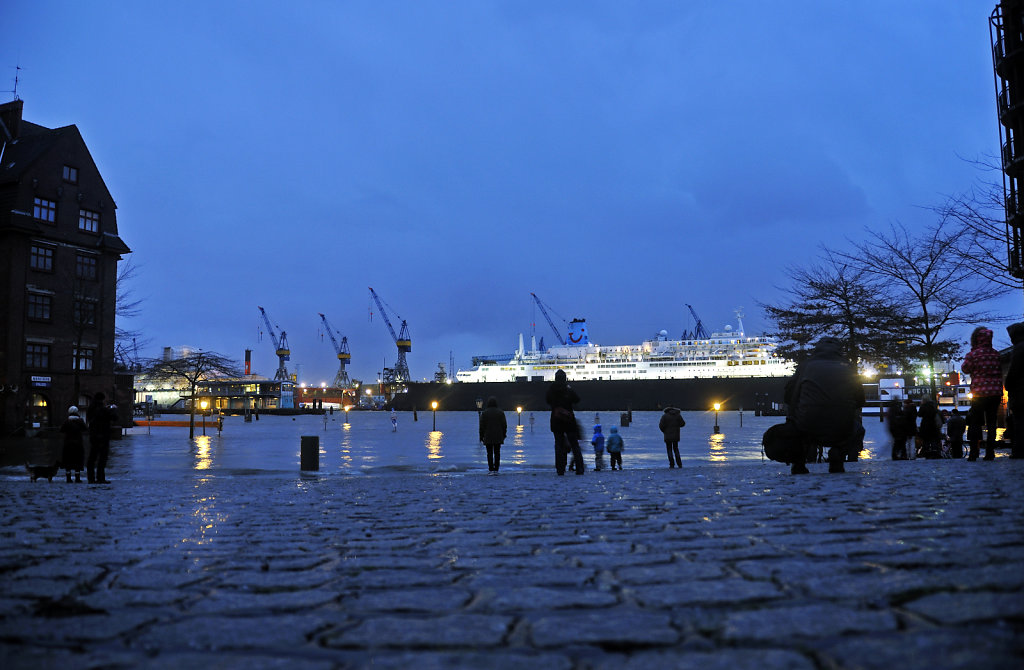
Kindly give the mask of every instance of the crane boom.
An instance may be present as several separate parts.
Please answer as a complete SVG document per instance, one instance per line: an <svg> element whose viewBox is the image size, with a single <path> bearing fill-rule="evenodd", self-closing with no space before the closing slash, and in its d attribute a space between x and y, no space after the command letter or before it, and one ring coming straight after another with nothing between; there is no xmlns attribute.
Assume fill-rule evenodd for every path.
<svg viewBox="0 0 1024 670"><path fill-rule="evenodd" d="M369 287L370 294L377 306L398 349L398 356L394 371L394 378L396 382L407 382L410 374L405 354L411 351L411 338L408 331L407 323L403 318L398 335L396 332L388 316L384 305L373 288ZM402 318L396 314L396 318Z"/></svg>
<svg viewBox="0 0 1024 670"><path fill-rule="evenodd" d="M695 325L693 333L695 339L705 339L710 338L710 334L706 330L700 318L695 311L691 304L686 304L687 307L695 320Z"/></svg>
<svg viewBox="0 0 1024 670"><path fill-rule="evenodd" d="M325 314L319 313L325 328L336 352L337 357L339 361L339 370L335 377L334 384L335 388L347 388L350 383L346 367L350 361L351 357L346 336L342 336L340 344L335 335L335 332L327 320Z"/></svg>
<svg viewBox="0 0 1024 670"><path fill-rule="evenodd" d="M287 381L290 379L286 367L285 362L290 360L290 349L287 340L286 332L282 329L279 336L277 335L266 312L261 305L258 308L273 342L275 346L275 352L279 359L279 366L274 378L276 380Z"/></svg>
<svg viewBox="0 0 1024 670"><path fill-rule="evenodd" d="M565 345L566 343L565 338L563 337L545 308L545 306L536 294L531 292L531 295L542 314L555 334L560 344Z"/></svg>

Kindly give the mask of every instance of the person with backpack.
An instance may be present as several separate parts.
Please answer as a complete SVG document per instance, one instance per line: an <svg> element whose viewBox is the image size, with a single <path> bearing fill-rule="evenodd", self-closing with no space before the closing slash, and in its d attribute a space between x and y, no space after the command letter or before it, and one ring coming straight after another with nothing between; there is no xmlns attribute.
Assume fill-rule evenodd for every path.
<svg viewBox="0 0 1024 670"><path fill-rule="evenodd" d="M664 412L659 422L659 428L663 434L670 468L681 467L681 460L678 445L680 438L680 429L686 425L679 409L672 407L667 407Z"/></svg>

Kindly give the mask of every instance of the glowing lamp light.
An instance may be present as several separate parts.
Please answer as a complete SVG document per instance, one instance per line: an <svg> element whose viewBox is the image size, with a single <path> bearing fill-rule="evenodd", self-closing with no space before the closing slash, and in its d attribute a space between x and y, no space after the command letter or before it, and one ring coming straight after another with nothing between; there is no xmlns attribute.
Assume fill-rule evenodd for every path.
<svg viewBox="0 0 1024 670"><path fill-rule="evenodd" d="M720 434L720 429L718 417L718 414L721 407L721 403L715 402L713 406L715 413L715 422L713 434Z"/></svg>

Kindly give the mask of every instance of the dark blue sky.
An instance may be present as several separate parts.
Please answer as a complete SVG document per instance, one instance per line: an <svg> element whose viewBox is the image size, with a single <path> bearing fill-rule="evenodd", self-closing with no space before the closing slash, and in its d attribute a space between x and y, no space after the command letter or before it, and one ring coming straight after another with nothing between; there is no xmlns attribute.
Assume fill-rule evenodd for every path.
<svg viewBox="0 0 1024 670"><path fill-rule="evenodd" d="M637 343L663 327L675 335L694 324L684 305L692 303L709 328L734 322L733 309L743 306L748 334L767 327L756 303L776 299L787 265L806 262L823 242L833 246L894 221L921 227L934 218L926 208L972 186L980 174L964 160L996 155L998 144L987 18L995 2L702 2L57 2L5 3L0 58L6 90L19 63L26 119L47 126L78 124L118 205L118 224L140 271L131 289L144 300L142 316L125 325L145 331L153 355L163 346L189 345L241 356L250 346L257 371L271 376L277 364L269 338L258 341L260 304L287 333L302 382L333 379L337 359L319 334L319 311L350 339L352 376L372 381L385 360L393 365L396 351L380 318L368 319L370 285L409 323L414 347L408 361L414 378L428 377L452 354L460 367L474 354L510 351L533 322L549 344L553 337L530 301L531 290L565 317L586 317L593 340L603 344ZM1019 295L996 307L1019 313Z"/></svg>

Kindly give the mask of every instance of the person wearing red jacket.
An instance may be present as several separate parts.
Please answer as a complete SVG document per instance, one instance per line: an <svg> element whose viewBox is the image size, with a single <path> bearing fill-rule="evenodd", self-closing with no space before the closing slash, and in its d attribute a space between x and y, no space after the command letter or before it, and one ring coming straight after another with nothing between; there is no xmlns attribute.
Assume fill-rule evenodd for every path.
<svg viewBox="0 0 1024 670"><path fill-rule="evenodd" d="M968 460L973 461L977 460L980 450L982 425L986 426L987 432L985 460L993 460L995 456L995 445L998 409L1002 399L1003 385L999 354L992 346L993 331L981 325L973 331L971 337L971 350L964 359L962 371L971 376L971 388L972 400L968 420L968 441L970 445Z"/></svg>

